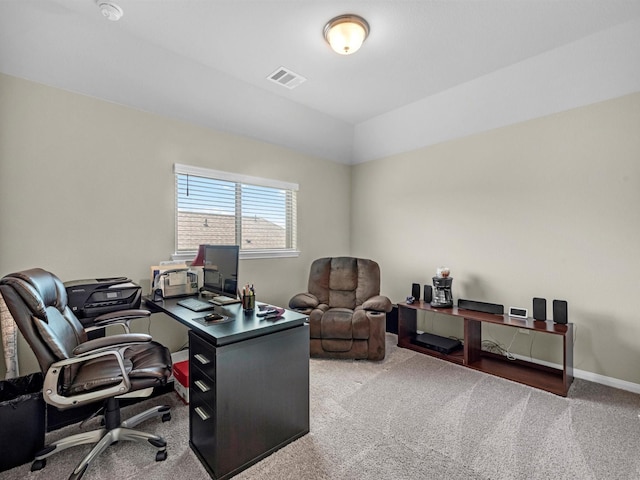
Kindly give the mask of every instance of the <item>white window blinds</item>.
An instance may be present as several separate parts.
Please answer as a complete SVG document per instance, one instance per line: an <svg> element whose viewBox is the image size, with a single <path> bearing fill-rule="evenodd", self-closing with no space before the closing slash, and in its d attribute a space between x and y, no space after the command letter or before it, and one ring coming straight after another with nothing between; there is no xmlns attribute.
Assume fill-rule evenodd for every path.
<svg viewBox="0 0 640 480"><path fill-rule="evenodd" d="M283 252L296 250L296 200L297 184L183 165L175 164L174 169L176 185L176 254L196 252L200 244L240 244L241 251Z"/></svg>

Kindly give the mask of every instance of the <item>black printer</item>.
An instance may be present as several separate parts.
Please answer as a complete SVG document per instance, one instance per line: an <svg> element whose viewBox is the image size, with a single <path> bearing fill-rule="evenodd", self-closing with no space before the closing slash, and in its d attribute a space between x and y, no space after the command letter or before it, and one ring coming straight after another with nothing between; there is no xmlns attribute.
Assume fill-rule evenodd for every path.
<svg viewBox="0 0 640 480"><path fill-rule="evenodd" d="M91 323L87 321L103 314L126 309L138 309L141 304L141 287L126 277L114 277L110 278L87 279L64 282L68 298L68 305L82 324Z"/></svg>

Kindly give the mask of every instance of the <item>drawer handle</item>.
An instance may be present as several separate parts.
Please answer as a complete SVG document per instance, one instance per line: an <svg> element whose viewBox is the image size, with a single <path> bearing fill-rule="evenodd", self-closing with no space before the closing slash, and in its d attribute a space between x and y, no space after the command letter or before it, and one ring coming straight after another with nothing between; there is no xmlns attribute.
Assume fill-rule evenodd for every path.
<svg viewBox="0 0 640 480"><path fill-rule="evenodd" d="M204 393L209 391L210 389L210 388L206 383L201 380L198 380L194 382L196 386L200 389L200 391Z"/></svg>
<svg viewBox="0 0 640 480"><path fill-rule="evenodd" d="M211 417L200 407L196 407L194 410L203 421L205 421L209 419Z"/></svg>
<svg viewBox="0 0 640 480"><path fill-rule="evenodd" d="M198 354L194 355L194 358L199 361L202 365L206 365L210 363L210 361L208 358L201 354Z"/></svg>

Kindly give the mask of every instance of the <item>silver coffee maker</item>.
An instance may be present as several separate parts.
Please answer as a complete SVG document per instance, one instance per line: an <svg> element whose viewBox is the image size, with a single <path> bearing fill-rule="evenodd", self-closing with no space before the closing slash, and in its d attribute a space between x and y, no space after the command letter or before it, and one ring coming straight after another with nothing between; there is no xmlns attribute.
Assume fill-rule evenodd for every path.
<svg viewBox="0 0 640 480"><path fill-rule="evenodd" d="M433 277L432 276L433 286L433 292L431 304L432 307L441 308L448 308L453 306L452 285L453 278L449 276L449 269L442 267L438 269L438 275Z"/></svg>

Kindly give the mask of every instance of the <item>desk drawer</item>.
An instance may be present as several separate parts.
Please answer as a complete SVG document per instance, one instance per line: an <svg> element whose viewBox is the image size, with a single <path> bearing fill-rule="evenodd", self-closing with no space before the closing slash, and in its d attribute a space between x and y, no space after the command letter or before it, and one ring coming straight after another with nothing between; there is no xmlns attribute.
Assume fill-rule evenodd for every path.
<svg viewBox="0 0 640 480"><path fill-rule="evenodd" d="M216 374L216 350L214 346L191 331L189 332L190 346L190 365L197 367L204 372L204 374L215 380Z"/></svg>
<svg viewBox="0 0 640 480"><path fill-rule="evenodd" d="M191 443L198 451L205 461L215 472L218 476L217 453L216 411L196 392L191 394L189 411L190 417L190 428L189 430Z"/></svg>
<svg viewBox="0 0 640 480"><path fill-rule="evenodd" d="M191 390L200 395L208 403L212 406L215 406L216 396L216 391L215 389L216 385L215 380L207 375L198 367L194 365L194 366L191 370L191 380L190 384Z"/></svg>

